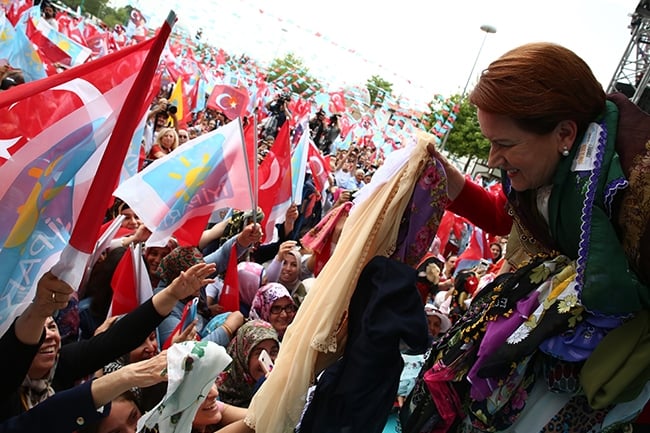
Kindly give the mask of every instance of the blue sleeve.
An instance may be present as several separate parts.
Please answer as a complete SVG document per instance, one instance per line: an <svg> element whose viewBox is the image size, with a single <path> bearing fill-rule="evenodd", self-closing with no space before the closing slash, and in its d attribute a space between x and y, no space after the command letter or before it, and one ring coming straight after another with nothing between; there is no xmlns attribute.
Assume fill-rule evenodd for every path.
<svg viewBox="0 0 650 433"><path fill-rule="evenodd" d="M202 338L203 341L211 341L223 347L227 347L230 341L230 339L227 333L224 328L218 327L203 337Z"/></svg>
<svg viewBox="0 0 650 433"><path fill-rule="evenodd" d="M226 271L228 265L228 261L233 243L236 242L237 236L234 236L229 239L218 249L204 257L204 261L207 263L215 263L217 268L216 271L219 275L220 274ZM237 244L237 252L239 257L248 249Z"/></svg>
<svg viewBox="0 0 650 433"><path fill-rule="evenodd" d="M184 304L179 301L174 306L172 310L169 315L164 318L160 323L157 328L158 339L159 347L162 348L165 342L173 332L176 327L180 321L183 313L184 308ZM156 293L165 288L160 286L156 289Z"/></svg>
<svg viewBox="0 0 650 433"><path fill-rule="evenodd" d="M57 393L28 411L8 419L0 424L0 433L31 433L35 432L62 433L70 433L89 423L95 423L110 413L110 403L102 408L95 409L91 389L92 380L80 385Z"/></svg>

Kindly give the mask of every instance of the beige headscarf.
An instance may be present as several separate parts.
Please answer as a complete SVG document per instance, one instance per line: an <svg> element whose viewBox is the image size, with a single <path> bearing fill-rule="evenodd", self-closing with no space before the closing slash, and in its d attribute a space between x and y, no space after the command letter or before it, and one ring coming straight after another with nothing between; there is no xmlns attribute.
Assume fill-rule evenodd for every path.
<svg viewBox="0 0 650 433"><path fill-rule="evenodd" d="M371 258L377 255L388 256L395 250L400 220L411 197L415 184L425 167L425 163L429 156L426 149L426 144L433 141L433 136L422 133L414 145L392 153L393 161L387 160L373 177L373 182L362 189L366 197L355 204L345 225L338 244L332 256L318 276L284 337L281 349L272 372L252 400L245 421L248 426L254 429L256 425L264 426L264 432L292 432L298 421L305 402L306 391L313 381L318 368L324 368L343 352L344 344L337 344L336 331L347 308L361 271Z"/></svg>

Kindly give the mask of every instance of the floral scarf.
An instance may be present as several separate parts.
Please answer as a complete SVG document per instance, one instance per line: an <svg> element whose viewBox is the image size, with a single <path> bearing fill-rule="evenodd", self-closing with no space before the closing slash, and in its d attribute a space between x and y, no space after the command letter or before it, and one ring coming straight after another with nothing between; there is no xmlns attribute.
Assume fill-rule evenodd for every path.
<svg viewBox="0 0 650 433"><path fill-rule="evenodd" d="M203 256L199 250L195 247L177 247L164 257L156 270L156 274L161 280L167 284L169 284L180 275L182 271L185 271L195 264L204 262Z"/></svg>
<svg viewBox="0 0 650 433"><path fill-rule="evenodd" d="M50 397L55 394L55 392L51 385L53 380L56 369L56 361L54 365L50 370L46 377L39 379L32 379L26 376L23 381L20 388L20 395L22 404L24 409L28 410Z"/></svg>
<svg viewBox="0 0 650 433"><path fill-rule="evenodd" d="M227 347L227 352L233 360L229 367L219 375L217 381L221 402L241 407L248 407L254 393L255 381L249 373L249 358L252 351L260 342L270 339L275 341L279 344L278 334L268 322L261 320L251 320L240 327Z"/></svg>
<svg viewBox="0 0 650 433"><path fill-rule="evenodd" d="M259 319L270 322L270 310L274 302L285 297L293 301L289 292L282 284L272 282L263 286L258 290L252 303L250 314L250 319Z"/></svg>

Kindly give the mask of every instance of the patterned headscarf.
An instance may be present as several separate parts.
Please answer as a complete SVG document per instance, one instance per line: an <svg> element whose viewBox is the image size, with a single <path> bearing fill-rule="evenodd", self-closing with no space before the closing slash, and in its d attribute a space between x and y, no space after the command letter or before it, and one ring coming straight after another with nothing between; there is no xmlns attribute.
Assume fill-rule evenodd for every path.
<svg viewBox="0 0 650 433"><path fill-rule="evenodd" d="M229 367L218 376L217 383L221 402L241 407L248 407L254 393L255 381L249 372L248 366L250 354L259 343L265 340L274 340L280 345L277 332L268 322L261 320L253 320L247 322L239 328L227 348L227 352L233 360Z"/></svg>
<svg viewBox="0 0 650 433"><path fill-rule="evenodd" d="M156 275L166 284L170 284L173 280L179 276L182 271L185 271L195 264L204 262L203 256L199 250L195 247L177 247L164 257L161 262L156 271Z"/></svg>
<svg viewBox="0 0 650 433"><path fill-rule="evenodd" d="M56 351L56 358L54 363L47 374L42 378L30 378L28 374L25 377L21 385L19 390L24 409L28 410L35 406L46 399L54 395L55 391L52 387L52 383L58 362L61 348L61 343L59 340L59 345Z"/></svg>
<svg viewBox="0 0 650 433"><path fill-rule="evenodd" d="M253 300L261 285L265 273L265 269L260 263L244 261L237 264L239 286L240 300L248 306L252 305Z"/></svg>
<svg viewBox="0 0 650 433"><path fill-rule="evenodd" d="M251 319L261 319L270 322L270 310L276 300L286 297L295 304L288 289L284 285L275 282L271 282L259 288L251 305L250 316Z"/></svg>
<svg viewBox="0 0 650 433"><path fill-rule="evenodd" d="M224 348L211 341L185 341L171 346L167 353L167 372L168 378L167 391L161 402L138 420L137 429L139 433L151 432L162 433L183 433L191 431L192 423L196 414L212 387L217 376L231 361Z"/></svg>

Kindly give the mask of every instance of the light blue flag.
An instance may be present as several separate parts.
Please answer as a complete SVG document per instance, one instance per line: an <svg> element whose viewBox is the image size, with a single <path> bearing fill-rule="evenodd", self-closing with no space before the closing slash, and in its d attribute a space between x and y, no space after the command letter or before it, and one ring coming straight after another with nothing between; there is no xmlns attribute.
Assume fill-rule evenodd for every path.
<svg viewBox="0 0 650 433"><path fill-rule="evenodd" d="M302 200L302 195L306 172L309 149L310 133L308 125L306 121L302 127L304 131L292 152L291 160L292 180L292 190L293 202L298 205L300 205Z"/></svg>
<svg viewBox="0 0 650 433"><path fill-rule="evenodd" d="M11 24L3 12L0 16L0 59L6 59L12 67L21 69L26 82L32 81L46 77L46 73L43 66L43 62L23 31L15 29Z"/></svg>

